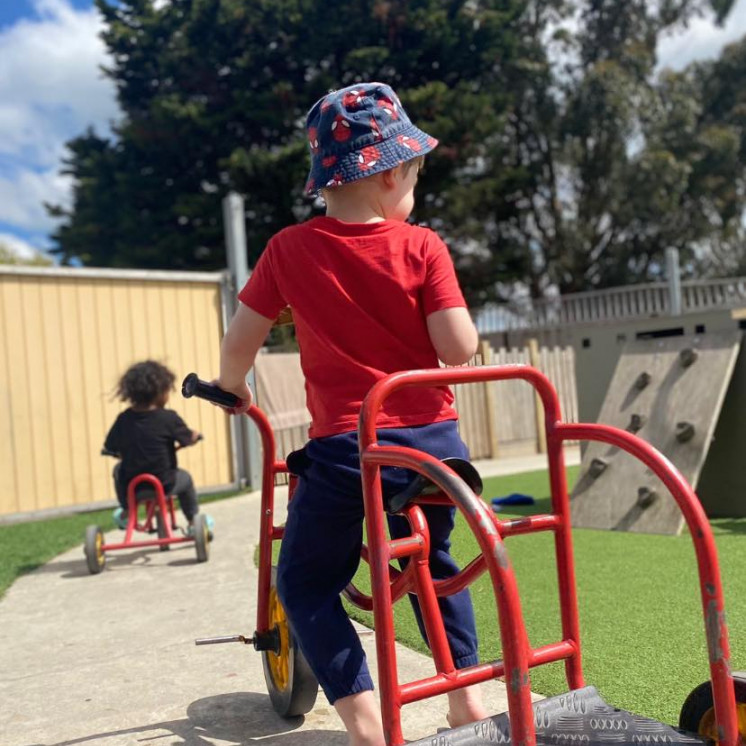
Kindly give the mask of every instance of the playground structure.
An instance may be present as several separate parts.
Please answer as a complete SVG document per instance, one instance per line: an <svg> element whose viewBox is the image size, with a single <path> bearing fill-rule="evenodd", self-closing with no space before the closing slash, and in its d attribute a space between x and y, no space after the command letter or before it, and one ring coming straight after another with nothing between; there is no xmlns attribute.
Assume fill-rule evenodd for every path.
<svg viewBox="0 0 746 746"><path fill-rule="evenodd" d="M707 457L740 349L741 331L732 330L708 334L629 340L624 345L599 416L599 421L639 435L665 455L695 489ZM572 494L573 525L580 527L678 534L684 526L683 516L658 479L642 464L616 449L591 442L584 452L580 478ZM705 496L700 496L708 514L714 514Z"/></svg>
<svg viewBox="0 0 746 746"><path fill-rule="evenodd" d="M350 584L345 596L363 609L373 610L379 671L379 687L386 742L391 746L405 744L401 728L402 706L469 685L505 677L509 712L414 742L420 746L470 746L510 742L522 746L580 741L631 744L663 741L673 744L709 744L713 733L721 746L737 746L740 740L736 700L745 702L743 678L729 672L729 648L717 555L710 526L695 493L679 472L652 446L626 430L598 424L563 424L555 391L546 377L528 365L415 371L394 374L376 383L365 399L360 416L359 435L368 544L362 555L371 567L372 594L368 596ZM587 687L583 679L568 495L563 456L564 441L592 440L623 450L638 458L667 487L688 525L697 558L705 633L710 654L711 681L691 694L682 713L682 724L690 733L606 705L593 687ZM376 417L387 397L406 386L438 386L519 378L535 387L544 406L552 513L500 520L453 469L429 455L413 449L378 445L375 428ZM236 642L252 645L263 654L265 677L273 706L283 717L304 714L313 706L318 687L297 646L273 586L272 543L282 539L283 527L274 525L274 476L288 472L287 462L275 459L275 439L265 415L254 405L246 413L259 429L263 450L263 469L257 617L255 634L209 638L197 644ZM528 643L515 579L503 541L504 537L548 530L554 534L563 639L534 649ZM456 671L445 634L437 598L462 591L485 571L489 573L497 603L503 658ZM428 567L429 533L420 504L455 504L478 540L480 552L459 574L446 580L433 580ZM436 674L422 680L403 683L398 681L392 604L409 593L416 593L422 609ZM426 490L396 508L411 523L411 537L387 541L379 471L384 466L404 467L417 473L438 491ZM531 704L529 668L564 660L569 693ZM202 382L192 373L183 383L184 396L200 396L228 407L236 405L235 397ZM402 571L390 567L391 560L412 559Z"/></svg>
<svg viewBox="0 0 746 746"><path fill-rule="evenodd" d="M637 431L684 471L710 517L746 518L746 472L739 467L746 433L746 352L741 341L746 326L745 285L742 278L688 283L682 310L676 314L661 295L661 287L633 286L567 296L561 299L566 312L554 320L544 316L534 326L485 334L493 344L520 345L531 337L543 344L571 345L574 349L579 421L617 425ZM576 525L610 529L677 533L683 525L659 484L623 454L584 444L581 483L573 494L573 514ZM676 352L689 347L702 356L688 368L674 361ZM622 512L611 507L603 489L624 491ZM591 505L590 493L600 497L595 511ZM677 407L669 407L671 395L678 401ZM649 367L657 359L655 372Z"/></svg>

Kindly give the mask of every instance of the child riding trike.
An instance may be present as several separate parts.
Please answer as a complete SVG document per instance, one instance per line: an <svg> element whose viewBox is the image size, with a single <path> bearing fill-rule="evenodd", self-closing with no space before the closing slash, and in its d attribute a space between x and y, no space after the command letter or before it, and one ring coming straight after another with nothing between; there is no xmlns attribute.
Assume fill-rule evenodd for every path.
<svg viewBox="0 0 746 746"><path fill-rule="evenodd" d="M722 746L737 746L742 738L738 723L746 721L746 678L729 670L729 647L717 554L709 523L694 491L664 456L635 435L604 425L562 423L556 390L542 373L528 366L505 366L411 371L393 374L379 381L366 396L359 417L359 437L368 545L361 556L371 565L372 593L370 597L351 585L344 592L349 601L373 611L379 669L379 689L386 741L391 746L405 744L401 728L401 707L413 702L501 676L507 686L508 712L414 742L423 746L467 746L510 742L517 745L584 743L591 744L708 744L715 740ZM693 691L681 711L680 729L609 706L583 678L568 493L564 465L563 442L594 439L622 449L643 461L665 484L686 518L697 560L711 680ZM500 519L475 495L476 482L422 451L377 443L376 416L389 396L409 386L439 386L520 378L535 387L544 405L552 512L513 519ZM260 430L264 452L260 534L257 625L253 637L238 635L196 641L201 644L235 641L250 644L263 654L265 677L273 706L283 716L301 715L314 707L317 685L296 644L274 587L271 546L283 537L283 528L274 524L274 476L288 471L287 463L275 459L275 440L267 418L255 405L246 412ZM503 541L504 537L547 530L554 535L561 609L562 640L536 648L529 646L515 579ZM456 670L447 642L437 598L461 591L487 570L496 597L503 658ZM425 504L455 504L479 542L480 552L456 577L434 582L428 566L429 532L421 507ZM402 683L398 680L392 604L411 592L419 598L436 673L422 680ZM556 661L564 661L569 693L531 703L529 668ZM381 466L394 466L416 471L422 491L394 504L383 500L380 477ZM236 406L235 397L189 375L181 388L185 396L198 396L228 407ZM405 515L411 528L411 536L390 541L385 534L385 510ZM404 570L393 569L391 561L410 558Z"/></svg>
<svg viewBox="0 0 746 746"><path fill-rule="evenodd" d="M160 480L152 474L143 473L130 480L127 486L127 508L124 541L105 543L103 531L99 525L87 526L84 548L88 570L92 574L100 573L105 567L106 553L123 549L151 547L157 546L162 551L166 551L174 544L194 542L198 563L209 560L209 545L212 538L207 516L201 512L195 515L189 530L179 535L173 495L167 495ZM103 449L102 455L118 457L117 453ZM149 538L138 539L134 538L136 533L144 534ZM158 538L150 538L155 533Z"/></svg>

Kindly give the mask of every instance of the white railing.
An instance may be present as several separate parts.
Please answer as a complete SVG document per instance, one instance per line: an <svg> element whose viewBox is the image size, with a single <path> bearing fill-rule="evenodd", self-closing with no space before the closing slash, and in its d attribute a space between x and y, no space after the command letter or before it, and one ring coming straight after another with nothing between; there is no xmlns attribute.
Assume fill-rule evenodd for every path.
<svg viewBox="0 0 746 746"><path fill-rule="evenodd" d="M635 318L647 318L670 315L671 303L671 292L668 283L651 283L603 290L570 294L555 298L538 300L522 299L516 302L489 305L479 310L475 316L477 327L481 333L526 329L558 327L581 323L596 323ZM681 283L681 301L682 313L730 308L746 304L746 277L685 281Z"/></svg>

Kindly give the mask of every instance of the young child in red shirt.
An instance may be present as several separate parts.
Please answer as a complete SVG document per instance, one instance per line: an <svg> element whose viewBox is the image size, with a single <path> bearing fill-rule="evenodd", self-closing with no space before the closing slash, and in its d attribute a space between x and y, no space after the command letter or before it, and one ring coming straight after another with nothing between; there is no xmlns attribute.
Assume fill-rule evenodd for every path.
<svg viewBox="0 0 746 746"><path fill-rule="evenodd" d="M414 189L423 158L438 142L413 125L390 86L367 82L330 93L315 104L306 118L312 165L306 188L309 194L322 193L327 214L278 232L269 242L239 298L239 307L222 342L219 386L249 403L252 395L244 380L276 317L286 305L292 307L312 421L297 490L291 503L278 565L277 589L301 648L327 696L345 722L351 746L385 746L382 725L362 647L338 597L358 568L364 517L356 427L362 399L376 382L392 372L466 363L476 351L478 336L467 310L446 245L433 231L406 223L414 206ZM407 388L388 399L377 422L379 443L414 447L440 458L469 455L458 433L450 389ZM471 599L467 590L440 601L454 662L461 668L477 663L477 643ZM459 571L449 553L455 508L425 506L432 539L431 569L435 578L450 577ZM452 728L487 716L478 686L449 693L449 722ZM384 495L397 494L413 477L406 469L382 469ZM393 537L410 535L406 518L392 515L388 523ZM415 612L422 628L418 605L413 601Z"/></svg>

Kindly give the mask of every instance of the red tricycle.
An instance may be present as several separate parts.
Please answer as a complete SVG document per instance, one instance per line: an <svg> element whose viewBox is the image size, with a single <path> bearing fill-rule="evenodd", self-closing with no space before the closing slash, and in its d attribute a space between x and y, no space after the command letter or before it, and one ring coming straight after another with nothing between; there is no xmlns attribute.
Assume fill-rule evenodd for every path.
<svg viewBox="0 0 746 746"><path fill-rule="evenodd" d="M209 560L209 548L212 537L206 516L201 513L195 514L190 533L177 536L178 528L173 495L167 495L161 482L155 475L144 473L132 478L127 487L128 517L123 541L105 544L103 530L97 525L89 525L86 530L84 549L88 569L91 574L101 573L106 563L106 552L156 546L162 551L166 551L174 544L194 542L198 563ZM158 538L133 539L135 532L149 535L156 534ZM119 458L117 454L103 449L101 454Z"/></svg>
<svg viewBox="0 0 746 746"><path fill-rule="evenodd" d="M413 742L421 746L467 746L501 743L529 746L541 744L670 744L738 746L746 727L746 675L732 674L718 559L710 525L695 493L673 465L652 446L629 432L602 425L562 423L557 393L545 375L530 366L509 365L400 372L380 380L365 397L359 418L359 439L368 545L361 554L371 567L371 597L350 585L344 595L359 607L373 611L379 674L379 689L386 743L390 746L405 744L400 725L403 705L502 676L507 686L508 712ZM564 441L597 440L622 449L644 462L663 482L686 517L697 560L711 679L694 690L683 706L678 728L615 708L604 701L594 687L586 686L583 678L570 516L563 450ZM475 493L475 481L425 453L413 449L378 445L375 422L386 398L405 387L450 385L521 378L533 386L543 401L551 492L551 513L500 520ZM198 644L229 642L251 643L263 655L265 677L273 707L283 716L303 715L312 708L319 688L295 641L274 587L271 544L282 539L283 528L274 524L274 476L288 471L286 462L275 460L275 440L266 416L254 405L246 412L259 428L264 448L256 630L251 637L239 635L198 640ZM554 534L561 611L562 640L532 649L527 638L515 577L503 541L505 537L543 531ZM458 670L454 666L437 599L460 591L488 571L496 598L503 657ZM434 581L429 570L429 533L421 504L455 504L477 539L481 551L456 577ZM401 684L398 679L392 604L411 592L418 595L435 669L434 676ZM569 692L532 703L529 668L563 660ZM381 466L399 466L417 472L420 495L409 494L395 506L383 501L380 477ZM181 388L184 397L198 396L229 407L236 405L235 397L189 375ZM384 510L405 515L411 527L411 537L394 540L386 538ZM403 570L393 568L391 561L414 557Z"/></svg>

